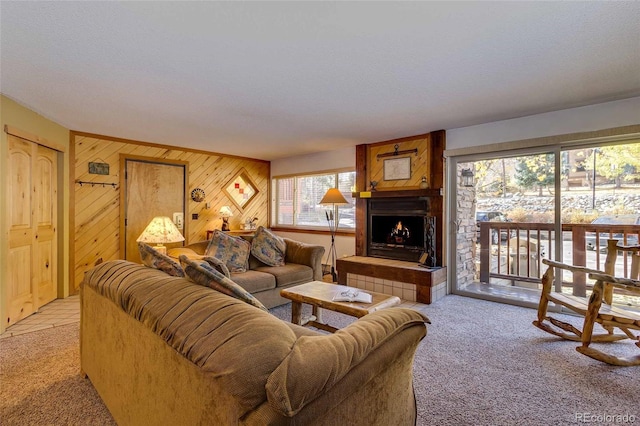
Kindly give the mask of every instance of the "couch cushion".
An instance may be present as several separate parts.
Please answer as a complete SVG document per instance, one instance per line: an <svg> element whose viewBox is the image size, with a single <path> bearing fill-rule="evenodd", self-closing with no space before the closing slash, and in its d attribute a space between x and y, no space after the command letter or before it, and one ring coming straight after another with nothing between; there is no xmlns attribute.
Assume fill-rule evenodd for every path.
<svg viewBox="0 0 640 426"><path fill-rule="evenodd" d="M159 252L144 242L137 242L142 263L148 267L160 270L172 276L181 277L186 276L180 264L170 257Z"/></svg>
<svg viewBox="0 0 640 426"><path fill-rule="evenodd" d="M289 263L283 266L273 267L260 267L256 269L258 271L268 273L274 276L278 287L308 282L313 280L313 270L310 266Z"/></svg>
<svg viewBox="0 0 640 426"><path fill-rule="evenodd" d="M256 307L268 311L255 297L253 297L250 293L214 268L206 260L189 260L186 256L182 255L180 261L187 276L193 281L198 284L210 287L220 292L236 298Z"/></svg>
<svg viewBox="0 0 640 426"><path fill-rule="evenodd" d="M260 267L265 267L270 266L265 264L264 263L257 259L251 254L249 257L249 269L251 270L255 270Z"/></svg>
<svg viewBox="0 0 640 426"><path fill-rule="evenodd" d="M317 397L328 392L353 368L362 362L370 354L386 342L406 329L417 326L420 330L418 337L423 338L426 334L425 322L428 319L418 312L408 308L398 308L394 307L368 314L333 334L320 336L300 336L291 352L283 362L270 376L267 383L267 394L271 407L287 416L293 416Z"/></svg>
<svg viewBox="0 0 640 426"><path fill-rule="evenodd" d="M255 233L251 242L251 254L259 260L269 266L282 266L285 264L286 244L283 238L276 235L260 225Z"/></svg>
<svg viewBox="0 0 640 426"><path fill-rule="evenodd" d="M244 239L231 236L219 230L215 230L204 254L207 256L213 257L225 262L230 272L245 272L248 268L248 260L251 248L251 244Z"/></svg>
<svg viewBox="0 0 640 426"><path fill-rule="evenodd" d="M254 270L249 270L242 273L232 273L230 277L231 279L250 293L255 293L267 290L274 289L276 286L276 278L271 274Z"/></svg>

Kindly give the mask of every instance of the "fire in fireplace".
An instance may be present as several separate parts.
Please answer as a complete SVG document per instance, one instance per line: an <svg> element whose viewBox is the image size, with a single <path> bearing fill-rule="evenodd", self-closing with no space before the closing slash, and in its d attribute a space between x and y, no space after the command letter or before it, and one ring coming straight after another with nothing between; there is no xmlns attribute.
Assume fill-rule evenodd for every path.
<svg viewBox="0 0 640 426"><path fill-rule="evenodd" d="M423 253L430 254L428 203L427 199L415 198L411 199L403 198L382 199L370 200L368 212L367 252L368 256L410 261L418 261Z"/></svg>
<svg viewBox="0 0 640 426"><path fill-rule="evenodd" d="M424 216L400 216L394 215L390 216L380 215L372 215L371 238L372 245L379 245L396 247L399 246L405 248L415 248L420 251L424 250L425 230Z"/></svg>

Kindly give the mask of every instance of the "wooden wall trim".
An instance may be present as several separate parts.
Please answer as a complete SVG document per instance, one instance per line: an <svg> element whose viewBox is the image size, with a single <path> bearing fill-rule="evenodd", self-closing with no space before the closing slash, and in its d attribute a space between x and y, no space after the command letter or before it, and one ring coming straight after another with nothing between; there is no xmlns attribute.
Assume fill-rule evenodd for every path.
<svg viewBox="0 0 640 426"><path fill-rule="evenodd" d="M267 215L266 222L266 227L269 228L271 227L271 221L273 208L272 203L272 193L273 181L271 177L271 162L267 162L267 174L266 179L267 177L266 194Z"/></svg>
<svg viewBox="0 0 640 426"><path fill-rule="evenodd" d="M289 228L286 227L275 227L270 230L282 232L299 233L309 234L326 235L330 235L329 231L318 230L314 229ZM353 237L355 232L351 231L346 231L342 230L336 232L335 235L340 236L346 236Z"/></svg>
<svg viewBox="0 0 640 426"><path fill-rule="evenodd" d="M356 229L355 254L361 256L367 256L366 241L366 234L367 230L365 225L367 220L367 200L357 197L355 201L356 209ZM356 191L364 191L367 187L367 166L368 162L367 158L369 150L366 144L356 146Z"/></svg>
<svg viewBox="0 0 640 426"><path fill-rule="evenodd" d="M239 156L211 151L201 150L178 146L153 143L116 137L72 130L71 132L72 136L81 136L130 144L146 146L170 150L176 150L195 153L199 154L212 155L235 159L255 161L270 164L270 160L257 159L255 158Z"/></svg>
<svg viewBox="0 0 640 426"><path fill-rule="evenodd" d="M430 184L431 188L444 188L444 155L432 155L430 165ZM432 152L443 153L446 145L446 132L443 130L439 130L431 133L431 148Z"/></svg>
<svg viewBox="0 0 640 426"><path fill-rule="evenodd" d="M76 193L75 184L75 137L70 131L69 138L69 213L69 230L68 275L69 273L68 282L69 295L73 295L79 293L79 285L76 287L75 278L75 228L75 219L76 215L75 200Z"/></svg>
<svg viewBox="0 0 640 426"><path fill-rule="evenodd" d="M142 156L129 154L120 154L120 158L121 162L127 160L144 162L177 165L185 166L189 164L187 161L163 158L151 157Z"/></svg>
<svg viewBox="0 0 640 426"><path fill-rule="evenodd" d="M125 175L126 171L126 166L127 154L119 153L119 192L118 196L119 200L119 254L120 258L124 258L123 254L126 250L125 235L125 226L124 222L125 218L125 211L126 207L123 201L126 196L126 192L125 188L126 184L126 179ZM186 213L185 215L185 222L186 220Z"/></svg>
<svg viewBox="0 0 640 426"><path fill-rule="evenodd" d="M24 131L13 126L5 125L3 130L8 134L35 143L54 150L59 152L63 152L67 151L65 146L58 143L50 141L46 139L31 133Z"/></svg>
<svg viewBox="0 0 640 426"><path fill-rule="evenodd" d="M346 172L350 172L354 170L352 167L344 167L342 168L332 169L310 172L312 173L297 173L272 176L272 179L277 179L293 177L300 176L311 176L327 174L339 173Z"/></svg>
<svg viewBox="0 0 640 426"><path fill-rule="evenodd" d="M126 251L126 244L124 236L126 232L125 220L126 218L125 212L126 204L126 161L137 161L158 164L167 164L180 166L184 167L184 186L183 191L184 195L183 206L183 213L184 217L182 233L185 238L185 245L190 244L188 224L191 222L187 219L188 211L189 189L190 185L189 178L189 163L185 161L169 159L141 156L121 153L119 156L119 209L120 213L119 224L119 229L120 235L119 242L120 256Z"/></svg>

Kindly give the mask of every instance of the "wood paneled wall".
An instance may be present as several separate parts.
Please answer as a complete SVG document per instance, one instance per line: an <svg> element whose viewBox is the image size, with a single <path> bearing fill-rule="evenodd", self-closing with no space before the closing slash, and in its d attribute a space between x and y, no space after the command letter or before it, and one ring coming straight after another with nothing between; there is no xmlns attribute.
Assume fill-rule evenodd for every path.
<svg viewBox="0 0 640 426"><path fill-rule="evenodd" d="M367 162L367 168L368 174L366 182L366 188L370 191L370 181L378 181L377 190L399 190L418 189L423 176L426 177L430 188L432 183L430 177L431 172L430 168L432 151L431 146L431 134L427 134L372 144L368 145ZM396 180L384 181L384 160L398 158L411 157L411 178L404 180ZM411 153L394 156L378 158L379 154L393 153L395 144L398 144L398 152L417 149L417 153Z"/></svg>
<svg viewBox="0 0 640 426"><path fill-rule="evenodd" d="M205 240L207 229L220 229L222 221L218 213L222 205L228 205L234 214L229 221L231 229L240 229L246 218L258 217L257 225L269 226L268 213L270 163L265 161L158 145L76 132L71 133L71 145L75 164L73 180L80 181L115 183L117 187L74 183L72 190L72 213L74 234L72 240L75 246L71 249L73 273L71 293L76 292L86 270L90 269L99 258L104 261L122 258L120 254L120 154L153 158L188 162L188 192L200 187L206 192L205 202L193 202L189 196L185 220L187 232L185 244ZM227 197L222 189L244 168L260 192L242 211ZM109 163L109 175L88 174L88 162ZM200 216L196 221L191 218L196 213ZM210 208L205 208L208 201Z"/></svg>

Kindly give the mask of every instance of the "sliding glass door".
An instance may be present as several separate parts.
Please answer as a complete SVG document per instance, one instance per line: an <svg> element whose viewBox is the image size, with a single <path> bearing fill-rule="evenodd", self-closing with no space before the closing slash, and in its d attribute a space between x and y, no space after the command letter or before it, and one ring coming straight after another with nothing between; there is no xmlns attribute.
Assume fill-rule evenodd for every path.
<svg viewBox="0 0 640 426"><path fill-rule="evenodd" d="M625 243L636 243L640 229L640 218L635 229L631 223L640 215L640 142L634 141L621 143L596 143L565 148L558 146L527 150L451 158L448 179L452 196L449 200L449 268L455 293L528 306L537 306L541 289L540 278L546 267L541 260L545 258L602 269L605 255L600 252L607 239L600 233L589 232L592 223L630 223L626 233L610 233ZM589 292L590 283L574 283L568 276L564 283L558 279L557 289L577 293ZM472 183L467 182L472 174Z"/></svg>
<svg viewBox="0 0 640 426"><path fill-rule="evenodd" d="M457 269L464 264L464 280L457 273L456 292L475 295L490 299L505 299L515 303L526 304L539 300L538 290L542 265L542 258L552 256L555 245L556 187L555 183L556 152L548 152L493 156L458 161L459 176L473 174L473 185L458 182L456 193L457 202L454 222L457 226L455 260Z"/></svg>

